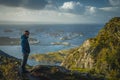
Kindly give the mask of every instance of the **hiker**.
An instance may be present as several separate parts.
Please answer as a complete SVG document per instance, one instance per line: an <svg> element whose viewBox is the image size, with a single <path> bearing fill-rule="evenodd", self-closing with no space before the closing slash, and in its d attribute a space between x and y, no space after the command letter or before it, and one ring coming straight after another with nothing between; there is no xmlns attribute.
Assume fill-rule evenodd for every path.
<svg viewBox="0 0 120 80"><path fill-rule="evenodd" d="M22 73L24 73L28 72L25 67L27 62L28 57L30 52L30 48L28 40L30 32L29 32L27 29L21 37L21 44L23 56L23 59L21 65L21 69Z"/></svg>

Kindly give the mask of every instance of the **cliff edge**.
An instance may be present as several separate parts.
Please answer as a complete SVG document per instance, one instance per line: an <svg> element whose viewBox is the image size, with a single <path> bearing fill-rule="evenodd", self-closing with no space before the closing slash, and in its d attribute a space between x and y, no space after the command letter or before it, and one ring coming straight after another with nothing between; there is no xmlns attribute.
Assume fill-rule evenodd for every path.
<svg viewBox="0 0 120 80"><path fill-rule="evenodd" d="M80 47L76 49L71 53L68 54L65 59L62 63L61 65L69 69L79 69L77 68L87 70L92 72L102 74L108 78L108 79L112 80L116 80L120 79L120 48L120 17L114 17L116 18L112 18L108 23L106 23L103 29L101 29L97 36L94 38L89 39L84 42Z"/></svg>

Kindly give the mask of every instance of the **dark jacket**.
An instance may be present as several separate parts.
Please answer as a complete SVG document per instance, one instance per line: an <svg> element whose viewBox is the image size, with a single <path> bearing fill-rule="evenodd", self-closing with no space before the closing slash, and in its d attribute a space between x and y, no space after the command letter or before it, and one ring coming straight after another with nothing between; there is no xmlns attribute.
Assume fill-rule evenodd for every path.
<svg viewBox="0 0 120 80"><path fill-rule="evenodd" d="M28 40L28 37L26 35L22 35L21 37L21 41L22 51L25 55L25 53L30 53L30 48Z"/></svg>

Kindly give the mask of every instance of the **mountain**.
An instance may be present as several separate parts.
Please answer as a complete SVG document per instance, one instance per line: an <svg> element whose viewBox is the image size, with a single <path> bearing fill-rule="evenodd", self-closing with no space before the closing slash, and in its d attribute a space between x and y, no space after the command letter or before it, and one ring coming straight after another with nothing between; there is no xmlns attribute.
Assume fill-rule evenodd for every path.
<svg viewBox="0 0 120 80"><path fill-rule="evenodd" d="M62 63L61 65L69 69L80 69L89 71L93 73L98 73L103 75L110 80L119 80L120 78L120 47L120 17L116 17L112 18L109 22L105 24L104 28L100 30L98 34L95 38L91 38L85 41L80 47L76 48L73 52L68 54L65 59Z"/></svg>

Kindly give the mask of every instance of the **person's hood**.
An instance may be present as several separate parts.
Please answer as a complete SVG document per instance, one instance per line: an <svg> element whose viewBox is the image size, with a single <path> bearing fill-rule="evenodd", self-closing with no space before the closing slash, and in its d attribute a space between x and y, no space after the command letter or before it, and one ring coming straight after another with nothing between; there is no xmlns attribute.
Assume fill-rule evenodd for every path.
<svg viewBox="0 0 120 80"><path fill-rule="evenodd" d="M23 35L22 34L21 39L27 39L29 38L25 35Z"/></svg>

